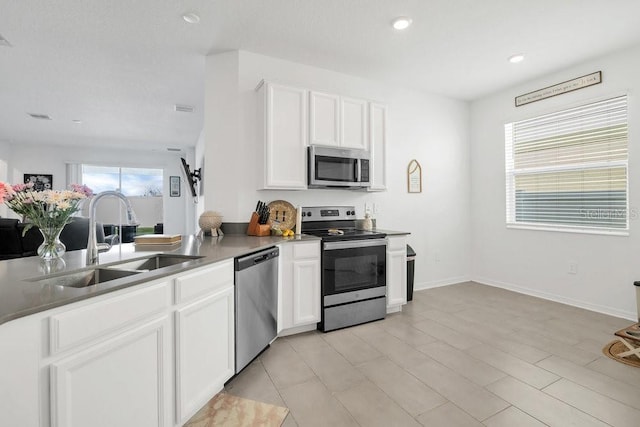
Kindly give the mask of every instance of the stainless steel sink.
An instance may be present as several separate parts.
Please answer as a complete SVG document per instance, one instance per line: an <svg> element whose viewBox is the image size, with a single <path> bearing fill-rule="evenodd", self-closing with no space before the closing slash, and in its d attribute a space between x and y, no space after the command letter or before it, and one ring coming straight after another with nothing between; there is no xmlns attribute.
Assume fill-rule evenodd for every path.
<svg viewBox="0 0 640 427"><path fill-rule="evenodd" d="M107 268L95 268L97 269L78 271L73 273L40 279L34 281L38 283L59 286L81 288L91 286L141 273L140 271L122 270Z"/></svg>
<svg viewBox="0 0 640 427"><path fill-rule="evenodd" d="M147 271L180 264L193 262L204 257L198 256L177 255L169 254L159 254L153 256L134 260L116 264L110 267L111 268L122 270L133 270L138 272Z"/></svg>

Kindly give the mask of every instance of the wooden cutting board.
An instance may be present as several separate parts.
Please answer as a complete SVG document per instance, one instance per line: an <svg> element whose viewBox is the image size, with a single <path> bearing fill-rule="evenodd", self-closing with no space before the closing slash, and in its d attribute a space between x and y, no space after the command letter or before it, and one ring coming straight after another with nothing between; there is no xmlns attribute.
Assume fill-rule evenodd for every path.
<svg viewBox="0 0 640 427"><path fill-rule="evenodd" d="M150 234L144 235L135 236L135 244L173 244L181 241L181 235L177 234L172 235L166 234Z"/></svg>

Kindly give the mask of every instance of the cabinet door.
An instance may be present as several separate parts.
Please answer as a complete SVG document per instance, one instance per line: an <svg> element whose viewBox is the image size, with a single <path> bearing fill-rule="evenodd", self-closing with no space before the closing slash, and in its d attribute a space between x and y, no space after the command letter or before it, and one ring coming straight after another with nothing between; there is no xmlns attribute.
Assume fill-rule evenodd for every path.
<svg viewBox="0 0 640 427"><path fill-rule="evenodd" d="M368 127L367 108L367 101L341 97L341 144L344 147L368 150L368 136L367 131Z"/></svg>
<svg viewBox="0 0 640 427"><path fill-rule="evenodd" d="M371 186L368 190L375 191L386 190L386 147L387 131L386 127L387 119L387 106L380 104L371 103L369 111L370 147L370 153L371 159L370 163L371 169Z"/></svg>
<svg viewBox="0 0 640 427"><path fill-rule="evenodd" d="M51 417L52 427L82 427L145 426L154 427L171 425L168 419L171 381L169 363L172 352L169 316L164 317L142 325L118 336L54 363L51 366Z"/></svg>
<svg viewBox="0 0 640 427"><path fill-rule="evenodd" d="M179 424L186 422L191 416L218 392L222 389L225 382L234 375L234 289L232 286L222 291L184 307L176 312L176 356L177 412L176 417Z"/></svg>
<svg viewBox="0 0 640 427"><path fill-rule="evenodd" d="M268 83L266 100L265 171L264 189L306 189L306 152L308 132L307 97L307 90Z"/></svg>
<svg viewBox="0 0 640 427"><path fill-rule="evenodd" d="M407 302L406 287L406 238L402 236L397 237L388 237L387 254L387 309L394 308L399 308Z"/></svg>
<svg viewBox="0 0 640 427"><path fill-rule="evenodd" d="M306 260L293 260L293 326L300 326L320 322L320 317L321 294L320 285L320 263L319 259L310 259Z"/></svg>
<svg viewBox="0 0 640 427"><path fill-rule="evenodd" d="M337 146L340 144L339 126L340 120L340 96L316 92L310 92L310 143L318 145Z"/></svg>

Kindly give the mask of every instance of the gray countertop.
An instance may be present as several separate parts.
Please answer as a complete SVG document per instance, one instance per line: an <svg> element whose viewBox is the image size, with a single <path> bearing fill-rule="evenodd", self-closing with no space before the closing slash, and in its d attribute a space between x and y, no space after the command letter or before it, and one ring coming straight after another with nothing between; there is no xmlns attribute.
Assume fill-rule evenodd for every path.
<svg viewBox="0 0 640 427"><path fill-rule="evenodd" d="M53 277L84 269L89 270L97 266L87 266L85 261L86 250L68 251L61 260L46 263L37 256L0 261L0 324L25 316L127 287L157 279L188 270L254 252L287 241L320 240L315 237L302 235L291 238L274 237L257 237L242 235L226 235L222 237L205 237L183 236L182 242L172 246L123 244L112 248L109 252L101 253L99 257L99 266L107 266L128 260L164 253L203 257L195 261L154 270L82 288L65 287L37 280L49 276Z"/></svg>

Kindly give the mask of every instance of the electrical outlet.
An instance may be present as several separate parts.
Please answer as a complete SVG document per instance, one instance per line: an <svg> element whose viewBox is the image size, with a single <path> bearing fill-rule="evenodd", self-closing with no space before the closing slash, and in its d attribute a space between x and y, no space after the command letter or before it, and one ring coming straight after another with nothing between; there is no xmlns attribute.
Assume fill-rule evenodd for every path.
<svg viewBox="0 0 640 427"><path fill-rule="evenodd" d="M578 273L578 264L576 263L570 263L569 266L568 274L570 274L574 275Z"/></svg>
<svg viewBox="0 0 640 427"><path fill-rule="evenodd" d="M364 205L364 212L365 214L368 213L370 214L371 212L371 203L367 202L365 202Z"/></svg>
<svg viewBox="0 0 640 427"><path fill-rule="evenodd" d="M380 209L379 203L374 202L373 205L373 212L374 214L378 214Z"/></svg>

